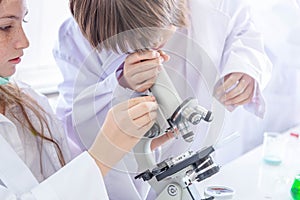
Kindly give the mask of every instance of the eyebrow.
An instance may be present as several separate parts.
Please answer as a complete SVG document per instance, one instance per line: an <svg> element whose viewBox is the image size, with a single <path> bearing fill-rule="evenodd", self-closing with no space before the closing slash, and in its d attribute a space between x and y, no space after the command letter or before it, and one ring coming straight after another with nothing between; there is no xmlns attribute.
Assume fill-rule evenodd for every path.
<svg viewBox="0 0 300 200"><path fill-rule="evenodd" d="M13 19L19 20L20 18L20 17L13 15L7 15L5 16L0 16L0 19L6 19L4 18ZM27 9L24 15L25 17L28 13L28 10Z"/></svg>
<svg viewBox="0 0 300 200"><path fill-rule="evenodd" d="M8 16L4 16L0 17L0 19L6 19L4 18L15 19L19 19L19 17L12 15L6 15Z"/></svg>

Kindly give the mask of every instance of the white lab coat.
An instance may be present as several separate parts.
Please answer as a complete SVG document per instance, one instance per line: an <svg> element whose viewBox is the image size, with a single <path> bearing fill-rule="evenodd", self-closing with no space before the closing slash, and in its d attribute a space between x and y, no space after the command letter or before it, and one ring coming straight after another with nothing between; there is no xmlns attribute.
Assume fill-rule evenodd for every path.
<svg viewBox="0 0 300 200"><path fill-rule="evenodd" d="M256 81L256 96L262 101L258 103L253 102L248 105L249 109L260 114L263 109L263 101L261 97L261 92L270 78L271 64L265 55L260 35L255 31L247 8L237 0L189 0L189 5L191 12L191 27L186 30L178 30L178 34L167 43L164 48L171 56L171 60L165 65L178 92L183 99L190 96L196 97L201 105L209 108L212 101L212 91L199 72L197 66L203 64L201 57L210 58L213 64L204 67L215 67L217 72L214 77L218 76L222 77L232 72L242 72L251 75ZM59 87L60 95L57 113L67 123L65 128L69 131L76 127L77 134L71 135L70 138L81 141L87 146L91 144L103 122L104 117L114 101L125 98L129 95L133 96L132 91L122 88L118 84L116 71L125 59L126 55L118 55L112 52L103 51L99 53L95 52L81 34L79 29L73 19L69 19L61 26L59 34L59 42L53 51L55 58L64 78ZM110 199L144 199L147 195L147 184L129 179L134 175L134 160L128 158L129 162L122 161L118 164L122 166L122 170L111 171L105 180ZM207 124L202 124L195 128L196 138L192 144L187 144L181 138L165 146L162 151L162 158L180 154L189 148L200 150ZM196 68L175 53L181 52L186 43L187 38L192 38L196 48L191 50L202 52L195 60ZM116 177L123 184L115 184ZM178 35L184 35L187 37L177 39ZM183 52L187 54L192 52Z"/></svg>
<svg viewBox="0 0 300 200"><path fill-rule="evenodd" d="M293 20L300 18L300 7L296 4L294 0L266 0L263 5L257 3L257 1L253 1L253 9L254 19L265 38L265 45L268 53L274 66L272 77L268 85L265 90L265 99L268 104L268 108L263 126L264 130L283 132L296 125L300 124L300 116L299 112L300 108L300 46L300 40L299 36L300 32L300 24L299 20Z"/></svg>
<svg viewBox="0 0 300 200"><path fill-rule="evenodd" d="M234 141L231 146L224 146L220 155L223 163L229 160L223 156L231 152L235 153L236 146L247 144L243 148L239 148L243 153L260 144L263 142L263 133L267 131L280 132L284 132L291 128L300 124L300 115L299 113L300 107L300 41L299 37L300 31L300 24L299 20L293 20L300 18L300 8L294 0L268 0L264 1L254 0L248 0L252 7L253 20L264 37L266 51L270 58L273 64L273 68L272 77L264 92L265 101L267 106L265 116L263 120L247 113L240 115L240 111L231 113L230 117L237 120L233 121L237 126L233 127L232 122L228 122L225 128L229 129L233 132L236 131L245 136ZM242 142L238 140L243 140Z"/></svg>
<svg viewBox="0 0 300 200"><path fill-rule="evenodd" d="M0 172L0 200L12 200L16 199L25 200L47 200L76 199L80 200L85 199L108 199L101 173L94 161L86 152L81 154L72 161L62 168L60 164L53 144L45 143L40 151L38 143L39 139L32 134L22 129L19 123L14 120L9 116L0 114L0 157L1 161ZM65 159L69 162L69 151L66 140L61 128L55 119L47 98L34 92L32 89L25 85L18 83L24 92L30 95L39 102L39 103L53 118L48 118L49 125L55 139L59 143ZM42 161L43 168L41 170L40 161ZM17 108L11 108L17 111ZM42 155L42 160L39 159Z"/></svg>

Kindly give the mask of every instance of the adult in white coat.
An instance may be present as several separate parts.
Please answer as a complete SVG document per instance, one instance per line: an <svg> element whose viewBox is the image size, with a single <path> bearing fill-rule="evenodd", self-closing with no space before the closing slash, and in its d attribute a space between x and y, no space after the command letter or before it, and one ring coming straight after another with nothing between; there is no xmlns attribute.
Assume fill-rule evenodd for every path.
<svg viewBox="0 0 300 200"><path fill-rule="evenodd" d="M47 200L102 199L109 199L103 182L102 175L106 175L110 168L139 141L139 137L154 124L157 105L154 97L148 97L136 98L116 106L110 110L100 134L101 139L96 139L92 147L67 164L70 158L65 136L58 122L55 118L46 97L39 95L26 85L20 83L16 84L10 83L7 77L13 75L16 70L16 65L20 62L23 51L29 44L23 30L22 23L27 12L25 0L0 0L0 158L1 162L0 169L0 200L27 200L40 199ZM132 135L127 135L123 130L129 125ZM110 155L106 155L109 150Z"/></svg>
<svg viewBox="0 0 300 200"><path fill-rule="evenodd" d="M265 91L265 97L268 107L262 130L271 131L283 132L296 125L300 124L300 115L298 111L300 110L300 59L298 55L300 54L300 40L298 35L300 34L300 23L298 20L294 21L293 19L298 19L300 16L300 9L295 0L289 0L285 1L281 0L272 1L268 0L262 4L257 1L251 1L253 8L254 20L261 31L265 39L265 45L274 67L272 78ZM280 117L276 117L280 112ZM276 30L282 30L280 32Z"/></svg>
<svg viewBox="0 0 300 200"><path fill-rule="evenodd" d="M248 0L252 8L253 20L264 38L266 51L273 65L272 77L264 92L265 101L267 106L264 120L248 114L240 115L236 112L231 113L231 117L237 120L233 123L239 125L234 127L229 122L225 128L232 130L232 132L237 131L241 134L248 133L245 137L239 139L233 142L233 146L223 146L221 156L233 151L237 145L243 144L247 144L246 148L240 149L244 152L248 151L253 147L263 143L263 133L267 131L278 132L284 132L291 128L300 124L300 116L299 112L300 108L300 59L298 55L300 55L300 42L299 38L300 30L300 22L296 20L300 17L300 9L295 0L267 0L262 2L257 0ZM226 158L222 160L226 163ZM238 140L244 140L241 142Z"/></svg>
<svg viewBox="0 0 300 200"><path fill-rule="evenodd" d="M251 20L248 8L239 1L224 1L187 0L189 25L183 28L171 21L167 24L158 24L158 27L166 27L170 29L170 25L175 24L179 27L175 33L166 43L162 48L167 54L154 50L147 51L139 58L139 53L127 54L119 54L102 46L101 42L105 43L104 34L108 31L119 29L110 29L104 26L114 22L114 16L106 18L100 14L108 13L100 9L105 9L105 1L100 1L101 7L95 3L87 4L74 1L73 13L80 27L71 19L67 20L61 27L59 34L59 42L53 52L64 78L63 83L59 85L60 93L59 104L56 112L66 124L69 134L73 130L74 134L69 137L80 144L83 149L91 144L98 129L103 122L102 118L113 104L112 100L133 95L133 91L138 92L143 92L153 84L162 63L170 58L164 65L170 73L175 86L183 99L190 96L196 97L202 106L209 107L212 101L212 94L211 85L207 86L206 77L201 77L202 73L199 69L211 71L214 78L218 77L225 78L224 84L217 89L221 94L220 100L227 106L234 106L243 105L257 114L262 116L264 109L264 104L261 95L261 91L269 80L271 66L269 60L265 55L260 35L256 32ZM112 170L109 174L110 179L105 180L111 199L118 199L126 197L128 199L145 199L147 192L141 184L129 179L134 175ZM187 145L181 138L171 143L162 153L163 158L183 152L189 148L200 150L203 139L203 134L197 134L195 140L191 145ZM133 63L147 60L152 71L145 69L147 78L134 82L126 72L135 67ZM140 15L132 14L137 21L151 19L144 15L155 11L159 12L163 9L154 5L158 2L163 5L171 2L169 1L154 1L150 3L153 8L148 12L141 11ZM169 10L165 7L164 19L170 19L178 14L178 10ZM121 176L128 179L126 184L118 185L113 181ZM204 59L210 58L211 62L209 66L202 65ZM146 7L149 3L136 2L137 6ZM132 22L133 20L122 16L117 19ZM123 190L123 186L132 185L132 190ZM200 133L206 131L201 126L197 127ZM97 51L92 47L99 47L100 44L101 52ZM104 23L102 19L109 19L110 23ZM127 85L120 82L123 76ZM99 13L99 16L89 15L89 13ZM230 90L226 95L222 94L224 90ZM90 130L89 134L85 134L82 130ZM133 9L132 12L138 12L142 9ZM198 58L193 54L198 52ZM119 21L115 24L125 23ZM191 39L194 44L189 44ZM89 4L92 7L85 8ZM135 5L125 5L129 7ZM188 54L192 54L190 59ZM79 8L83 10L75 10Z"/></svg>

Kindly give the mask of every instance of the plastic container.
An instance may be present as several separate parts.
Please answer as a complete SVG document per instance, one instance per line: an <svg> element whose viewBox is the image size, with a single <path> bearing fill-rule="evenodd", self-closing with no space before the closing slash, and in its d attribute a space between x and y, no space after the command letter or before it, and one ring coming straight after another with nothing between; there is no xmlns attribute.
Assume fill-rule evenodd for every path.
<svg viewBox="0 0 300 200"><path fill-rule="evenodd" d="M282 162L283 156L284 142L280 136L280 134L276 132L266 132L264 133L263 150L263 159L265 163L270 165L277 166L281 164Z"/></svg>
<svg viewBox="0 0 300 200"><path fill-rule="evenodd" d="M293 165L292 166L288 166L289 170L293 172L297 171L298 173L299 174L295 176L294 179L290 192L291 196L293 200L300 200L300 177L299 170L300 164L299 159L300 147L299 134L297 133L292 133L294 132L290 133L289 138L287 145L287 153L286 158L288 161L293 163Z"/></svg>
<svg viewBox="0 0 300 200"><path fill-rule="evenodd" d="M215 200L228 200L232 199L235 193L234 190L228 187L222 186L210 186L205 188L204 193L206 197L214 197Z"/></svg>
<svg viewBox="0 0 300 200"><path fill-rule="evenodd" d="M293 200L300 200L300 174L295 177L295 178L292 186L290 192Z"/></svg>

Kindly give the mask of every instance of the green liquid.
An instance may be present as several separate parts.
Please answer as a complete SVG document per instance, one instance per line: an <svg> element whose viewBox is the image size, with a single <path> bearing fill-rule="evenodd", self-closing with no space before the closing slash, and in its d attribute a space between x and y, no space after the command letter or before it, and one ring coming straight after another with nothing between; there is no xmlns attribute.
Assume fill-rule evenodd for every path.
<svg viewBox="0 0 300 200"><path fill-rule="evenodd" d="M294 200L300 200L300 174L296 176L294 180L294 183L293 184L290 193L291 191L291 195L293 199Z"/></svg>

